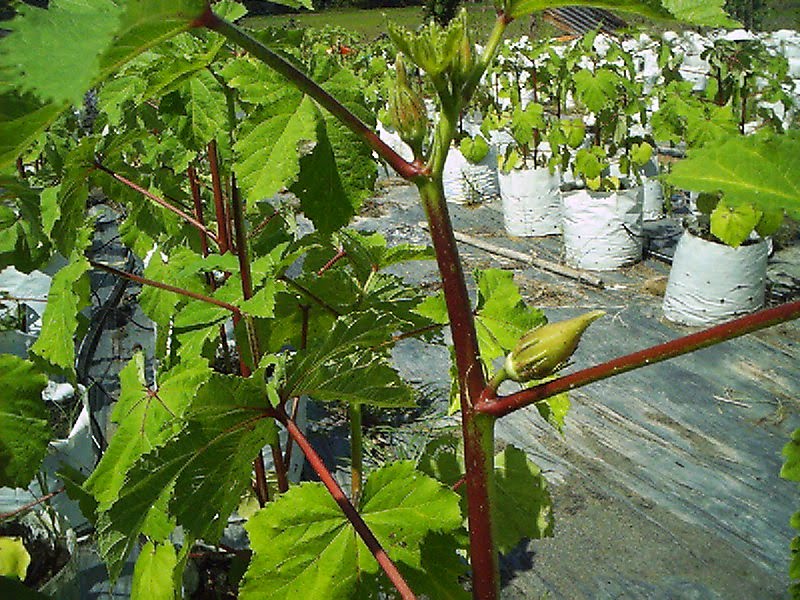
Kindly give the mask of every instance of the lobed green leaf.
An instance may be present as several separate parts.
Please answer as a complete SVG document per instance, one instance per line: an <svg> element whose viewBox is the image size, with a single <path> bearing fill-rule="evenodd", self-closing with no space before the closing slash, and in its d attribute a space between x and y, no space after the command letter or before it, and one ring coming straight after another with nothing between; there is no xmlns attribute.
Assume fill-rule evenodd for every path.
<svg viewBox="0 0 800 600"><path fill-rule="evenodd" d="M134 569L131 593L131 600L173 600L177 596L173 579L173 572L177 564L177 557L174 546L169 542L162 544L157 544L147 541L141 550Z"/></svg>
<svg viewBox="0 0 800 600"><path fill-rule="evenodd" d="M57 371L68 375L74 379L75 375L75 337L78 326L78 313L89 304L89 280L87 274L89 263L84 257L73 255L71 262L56 273L53 278L48 296L48 301L42 320L42 329L39 337L30 349L31 353L45 361Z"/></svg>
<svg viewBox="0 0 800 600"><path fill-rule="evenodd" d="M305 483L292 489L256 514L246 525L254 555L240 591L242 600L294 598L299 594L328 599L350 598L360 579L378 572L378 565L326 489L318 483ZM415 470L411 462L392 463L371 474L364 487L359 512L393 560L414 567L420 566L422 545L430 532L449 532L458 529L462 519L457 495L433 479Z"/></svg>
<svg viewBox="0 0 800 600"><path fill-rule="evenodd" d="M673 185L689 190L708 193L721 192L726 200L734 204L750 204L762 211L784 211L793 218L800 218L800 132L791 131L783 135L761 136L737 136L713 142L690 151L687 158L675 164L667 179Z"/></svg>
<svg viewBox="0 0 800 600"><path fill-rule="evenodd" d="M51 435L47 412L41 395L47 384L47 377L32 363L10 354L0 354L0 487L26 487L33 478L45 456Z"/></svg>

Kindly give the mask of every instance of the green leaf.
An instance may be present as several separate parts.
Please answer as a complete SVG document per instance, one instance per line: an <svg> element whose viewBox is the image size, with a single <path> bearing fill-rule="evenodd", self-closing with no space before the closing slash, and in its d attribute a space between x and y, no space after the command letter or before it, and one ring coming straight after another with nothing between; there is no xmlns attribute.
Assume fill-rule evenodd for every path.
<svg viewBox="0 0 800 600"><path fill-rule="evenodd" d="M369 233L361 232L351 229L347 229L339 232L343 249L345 250L348 263L352 266L360 283L364 285L373 272L382 270L399 263L420 260L432 260L436 258L432 248L425 246L405 244L389 247L385 237L379 233Z"/></svg>
<svg viewBox="0 0 800 600"><path fill-rule="evenodd" d="M177 595L173 580L173 572L177 564L177 557L174 546L169 542L162 544L158 544L148 541L142 548L134 568L131 596L131 600L173 600Z"/></svg>
<svg viewBox="0 0 800 600"><path fill-rule="evenodd" d="M78 313L89 304L89 280L87 274L89 263L83 256L73 256L71 262L56 273L53 278L48 297L47 305L42 320L42 329L39 337L30 350L33 354L47 362L59 372L67 374L74 379L75 347L75 336L78 325Z"/></svg>
<svg viewBox="0 0 800 600"><path fill-rule="evenodd" d="M800 429L796 429L792 434L791 441L786 444L782 450L782 454L785 460L780 472L781 477L788 480L800 482Z"/></svg>
<svg viewBox="0 0 800 600"><path fill-rule="evenodd" d="M507 446L502 452L495 456L495 494L494 517L497 528L497 547L503 554L513 549L522 538L536 539L552 536L554 524L551 499L546 482L538 466L528 459L526 453L512 446Z"/></svg>
<svg viewBox="0 0 800 600"><path fill-rule="evenodd" d="M468 571L467 561L460 556L458 551L464 547L455 536L436 533L426 535L421 547L421 557L419 569L403 569L406 580L414 591L419 594L426 594L430 599L445 600L469 600L472 596L465 590L462 582L467 579Z"/></svg>
<svg viewBox="0 0 800 600"><path fill-rule="evenodd" d="M603 150L597 146L591 149L583 148L578 151L575 156L573 169L576 175L580 175L589 180L599 178L603 171L609 166L605 158Z"/></svg>
<svg viewBox="0 0 800 600"><path fill-rule="evenodd" d="M43 103L31 94L21 94L15 91L1 91L0 96L0 168L11 165L24 150L29 147L44 129L50 124L68 107L68 103L54 104Z"/></svg>
<svg viewBox="0 0 800 600"><path fill-rule="evenodd" d="M21 5L19 16L6 25L12 32L0 47L0 71L5 70L8 76L15 78L21 91L35 93L42 101L60 104L67 102L75 104L79 103L85 91L90 88L99 70L100 56L109 46L119 25L122 9L111 0L52 0L47 10L27 5ZM91 23L91 35L87 35L86 27Z"/></svg>
<svg viewBox="0 0 800 600"><path fill-rule="evenodd" d="M565 418L569 411L571 404L567 392L550 397L543 401L536 403L536 407L541 416L560 433L563 434L563 430L565 423Z"/></svg>
<svg viewBox="0 0 800 600"><path fill-rule="evenodd" d="M468 137L463 138L460 143L459 148L461 152L468 161L472 163L477 163L484 159L489 152L489 146L484 137L480 135L476 135L474 138Z"/></svg>
<svg viewBox="0 0 800 600"><path fill-rule="evenodd" d="M31 562L31 557L24 545L19 537L0 536L0 576L13 578L17 578L21 581L26 578L28 568Z"/></svg>
<svg viewBox="0 0 800 600"><path fill-rule="evenodd" d="M314 224L316 230L324 234L329 234L346 225L355 213L355 208L350 202L337 166L334 150L328 137L324 121L320 119L317 125L317 130L315 135L316 143L312 151L301 158L299 166L298 178L289 189L300 199L303 212Z"/></svg>
<svg viewBox="0 0 800 600"><path fill-rule="evenodd" d="M47 378L30 362L12 355L0 354L0 487L26 487L33 478L45 456L51 435L47 412L41 394L47 384Z"/></svg>
<svg viewBox="0 0 800 600"><path fill-rule="evenodd" d="M396 370L379 357L362 355L357 357L345 357L327 365L318 368L294 389L294 395L307 395L318 401L337 401L364 404L383 407L393 407L414 406L414 389L402 381Z"/></svg>
<svg viewBox="0 0 800 600"><path fill-rule="evenodd" d="M63 462L62 463L56 475L63 482L67 496L72 500L78 503L82 515L94 526L96 522L96 517L98 504L94 497L82 487L87 478L81 471Z"/></svg>
<svg viewBox="0 0 800 600"><path fill-rule="evenodd" d="M237 90L239 98L242 102L254 104L271 104L275 97L287 93L281 84L281 76L261 62L249 56L232 59L222 68L221 73L229 87Z"/></svg>
<svg viewBox="0 0 800 600"><path fill-rule="evenodd" d="M140 0L129 2L122 8L110 0L55 0L47 10L25 6L23 13L9 25L13 32L0 43L0 73L4 74L0 93L0 135L0 168L9 165L30 144L33 139L94 84L104 79L144 50L189 28L193 20L201 14L206 5L205 0ZM86 35L87 22L92 24L92 35Z"/></svg>
<svg viewBox="0 0 800 600"><path fill-rule="evenodd" d="M521 450L508 445L503 451L494 456L495 486L493 504L494 518L497 530L497 543L501 552L509 552L522 538L539 539L553 534L553 518L551 498L547 489L547 483L538 467ZM465 472L463 449L459 439L454 436L443 436L430 442L420 459L419 469L448 486L452 486L462 478ZM462 510L466 510L465 486L459 486L459 493L462 497Z"/></svg>
<svg viewBox="0 0 800 600"><path fill-rule="evenodd" d="M534 129L543 129L546 125L544 118L544 108L541 104L535 103L530 103L524 110L519 106L515 106L511 120L511 133L517 143L522 146L528 146L534 139Z"/></svg>
<svg viewBox="0 0 800 600"><path fill-rule="evenodd" d="M651 158L653 154L653 147L647 142L634 143L631 148L631 161L638 167L644 166Z"/></svg>
<svg viewBox="0 0 800 600"><path fill-rule="evenodd" d="M257 112L242 124L234 149L237 157L235 167L239 182L246 197L252 201L271 198L283 188L295 182L300 172L300 158L313 151L316 143L318 110L311 99L300 94L287 91L285 97L271 106L269 111Z"/></svg>
<svg viewBox="0 0 800 600"><path fill-rule="evenodd" d="M779 230L784 221L784 214L782 210L765 210L762 215L755 229L758 234L763 238L773 235Z"/></svg>
<svg viewBox="0 0 800 600"><path fill-rule="evenodd" d="M729 246L737 247L747 240L760 220L762 215L750 204L732 204L723 198L716 206L712 212L710 221L712 234Z"/></svg>
<svg viewBox="0 0 800 600"><path fill-rule="evenodd" d="M165 496L169 501L169 514L175 517L177 524L196 537L214 540L220 536L228 517L238 504L242 492L251 482L252 462L262 447L276 439L277 431L273 420L268 417L264 381L214 374L198 390L184 416L184 427L181 432L142 457L129 472L118 498L98 520L98 546L113 579L117 576L127 555L144 527L149 510Z"/></svg>
<svg viewBox="0 0 800 600"><path fill-rule="evenodd" d="M17 579L8 577L0 576L0 597L7 598L12 598L15 600L53 600L50 596L43 594L32 589Z"/></svg>
<svg viewBox="0 0 800 600"><path fill-rule="evenodd" d="M313 4L312 0L271 0L273 3L278 4L292 8L304 8L308 10L314 10Z"/></svg>
<svg viewBox="0 0 800 600"><path fill-rule="evenodd" d="M184 124L178 129L178 133L187 145L199 151L204 149L210 140L215 139L228 129L229 121L226 96L222 85L208 69L202 69L194 73L178 90L186 116Z"/></svg>
<svg viewBox="0 0 800 600"><path fill-rule="evenodd" d="M622 81L621 77L609 69L605 68L600 68L593 72L587 69L582 69L573 75L577 99L587 107L592 113L598 113L614 102L618 95L618 88Z"/></svg>
<svg viewBox="0 0 800 600"><path fill-rule="evenodd" d="M181 417L199 388L211 374L208 368L200 361L182 363L163 375L157 390L147 386L143 353L136 353L120 374L120 395L110 418L117 426L102 459L83 486L98 500L101 510L105 510L118 498L128 472L141 457L163 443L177 431L178 424L175 420Z"/></svg>
<svg viewBox="0 0 800 600"><path fill-rule="evenodd" d="M12 264L20 271L28 273L37 268L43 268L50 258L53 250L43 225L43 207L45 191L40 192L32 188L26 183L13 178L0 176L0 202L14 213L14 219L7 228L0 230L0 270Z"/></svg>
<svg viewBox="0 0 800 600"><path fill-rule="evenodd" d="M690 151L687 158L673 165L673 171L666 177L669 183L684 189L701 192L722 192L726 200L735 203L748 203L763 211L785 210L792 218L800 218L800 132L791 131L783 135L765 136L734 136L719 142L709 142L705 146Z"/></svg>
<svg viewBox="0 0 800 600"><path fill-rule="evenodd" d="M79 145L70 152L65 161L65 168L63 177L57 193L57 219L54 219L50 233L56 247L64 256L70 256L79 237L80 228L86 220L86 203L89 191L88 178L94 168L94 150L96 139L88 136L82 140Z"/></svg>
<svg viewBox="0 0 800 600"><path fill-rule="evenodd" d="M246 525L254 554L240 593L243 600L295 598L300 594L313 598L339 599L350 598L358 580L378 571L378 565L323 485L315 483L305 483L295 487L255 515ZM367 524L393 560L412 566L420 565L421 544L429 532L451 532L460 526L462 519L457 495L434 480L416 471L409 461L389 465L371 474L364 487L359 511Z"/></svg>
<svg viewBox="0 0 800 600"><path fill-rule="evenodd" d="M475 272L475 278L478 290L476 313L476 327L483 360L489 365L493 360L510 352L525 333L533 328L546 322L544 315L537 309L527 307L521 297L512 272L498 269L489 269Z"/></svg>
<svg viewBox="0 0 800 600"><path fill-rule="evenodd" d="M371 197L376 179L376 170L371 150L358 136L327 112L321 112L319 121L316 146L313 153L302 160L300 178L291 190L300 198L304 213L313 221L317 230L327 233L346 225L365 199ZM368 125L374 126L375 119L371 111L366 108L362 82L350 71L339 67L333 59L319 61L312 76L323 88Z"/></svg>
<svg viewBox="0 0 800 600"><path fill-rule="evenodd" d="M349 355L354 355L380 346L388 341L389 333L395 321L391 315L378 313L374 311L366 311L340 317L327 335L321 339L319 343L305 350L298 351L287 364L287 373L283 393L286 398L298 395L297 391L320 380L320 370L327 374L337 361Z"/></svg>

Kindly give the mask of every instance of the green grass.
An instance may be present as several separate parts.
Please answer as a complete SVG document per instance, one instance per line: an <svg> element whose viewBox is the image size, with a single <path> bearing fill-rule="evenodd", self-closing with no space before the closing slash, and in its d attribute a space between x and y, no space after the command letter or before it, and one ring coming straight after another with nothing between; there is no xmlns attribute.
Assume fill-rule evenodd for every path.
<svg viewBox="0 0 800 600"><path fill-rule="evenodd" d="M356 32L368 40L374 39L385 32L385 19L414 30L423 23L423 7L411 7L388 9L336 9L317 12L308 12L299 14L250 17L243 20L243 26L257 30L268 26L283 27L291 26L308 27L338 26ZM492 2L468 3L467 8L470 16L469 20L475 41L479 43L486 39L494 24L496 15ZM526 19L521 19L510 24L507 37L514 37L529 33L530 21Z"/></svg>

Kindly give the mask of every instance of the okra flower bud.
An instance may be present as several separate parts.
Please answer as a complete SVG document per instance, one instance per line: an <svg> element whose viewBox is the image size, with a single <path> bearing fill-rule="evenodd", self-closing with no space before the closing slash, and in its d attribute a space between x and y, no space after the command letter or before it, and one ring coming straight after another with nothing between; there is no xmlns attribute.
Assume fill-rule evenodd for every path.
<svg viewBox="0 0 800 600"><path fill-rule="evenodd" d="M428 122L426 109L423 100L416 91L412 89L409 83L404 63L399 53L396 59L396 81L389 94L389 115L393 125L403 141L407 143L413 150L415 157L422 154L422 145L428 130Z"/></svg>
<svg viewBox="0 0 800 600"><path fill-rule="evenodd" d="M466 29L466 21L464 20L464 33L462 37L457 51L454 57L452 72L455 80L460 84L468 80L472 73L475 67L475 60L473 47L468 33ZM464 15L463 19L467 19Z"/></svg>
<svg viewBox="0 0 800 600"><path fill-rule="evenodd" d="M519 382L526 382L547 377L552 374L565 364L576 350L582 334L591 323L606 313L597 309L569 320L546 324L530 331L521 338L512 352L507 356L503 369L506 378Z"/></svg>

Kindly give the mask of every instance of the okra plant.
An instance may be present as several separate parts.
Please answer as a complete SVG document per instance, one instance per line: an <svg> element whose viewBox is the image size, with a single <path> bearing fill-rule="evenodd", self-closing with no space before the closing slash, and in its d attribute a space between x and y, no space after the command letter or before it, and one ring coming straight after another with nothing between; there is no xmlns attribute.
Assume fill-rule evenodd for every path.
<svg viewBox="0 0 800 600"><path fill-rule="evenodd" d="M470 301L443 191L442 171L462 110L469 102L511 21L563 2L496 0L497 23L480 53L470 40L464 14L445 28L432 24L415 33L391 25L388 32L400 55L389 100L393 123L415 154L406 161L378 138L358 81L339 59L294 51L286 34L248 33L232 23L244 10L233 1L210 4L201 0L53 0L48 10L22 6L0 48L0 150L5 230L15 232L14 245L3 246L3 262L30 271L56 250L70 261L54 278L41 333L29 360L0 356L3 442L0 485L26 485L43 452L41 390L48 372L74 377L76 314L86 305L89 269L102 269L143 284L140 303L158 325L156 382L149 379L140 353L121 372L121 394L112 416L118 427L101 461L85 481L68 484L95 526L98 549L115 578L132 548L144 539L134 574L134 596L169 599L180 593L180 576L195 540L216 541L245 493L252 488L262 508L246 523L253 554L240 591L242 598L430 597L492 599L499 598L498 553L553 530L549 498L540 470L513 446L496 453L493 429L498 418L531 405L556 426L563 424L567 390L799 316L800 303L789 304L565 376L557 376L598 311L569 322L546 325L542 313L524 305L508 271L476 272L477 304ZM415 397L390 361L391 346L408 337L429 338L448 325L452 340L453 384L462 423L458 444L434 443L419 461L392 462L366 474L362 457L362 406L407 407ZM410 246L388 247L383 237L344 229L375 180L372 151L418 188L434 250ZM300 396L345 404L349 416L352 478L347 495L298 426L293 411ZM143 276L86 259L92 225L86 214L88 193L97 187L127 216L120 234L139 255L151 254ZM728 24L718 0L595 1L587 4L704 24ZM443 293L428 298L384 269L394 263L433 256L440 271ZM90 136L57 137L72 108L90 88L98 90L101 113ZM435 94L438 112L432 124L404 73L404 62L421 70ZM286 464L299 450L321 482L289 483ZM294 226L295 209L313 222L315 233L298 238ZM524 390L502 395L505 379L523 382ZM169 537L179 525L185 539L177 549ZM272 456L273 476L267 474L262 448ZM282 0L285 5L310 7L308 0Z"/></svg>

